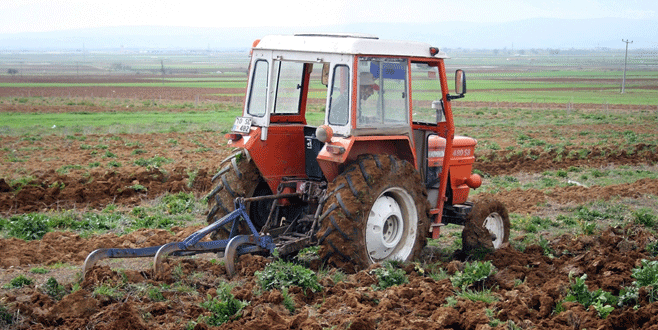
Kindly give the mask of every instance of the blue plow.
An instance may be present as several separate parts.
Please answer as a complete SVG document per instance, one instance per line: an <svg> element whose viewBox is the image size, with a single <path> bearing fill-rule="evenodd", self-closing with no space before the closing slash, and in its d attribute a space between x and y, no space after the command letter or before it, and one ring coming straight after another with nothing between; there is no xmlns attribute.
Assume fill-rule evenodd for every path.
<svg viewBox="0 0 658 330"><path fill-rule="evenodd" d="M228 275L232 276L235 271L235 258L240 255L261 251L273 252L276 247L271 236L259 234L245 210L244 201L236 200L235 205L235 210L217 221L194 233L181 242L168 243L164 245L142 248L104 248L98 249L89 254L84 263L83 271L85 275L98 261L109 258L131 258L154 257L154 275L160 273L163 269L162 261L168 256L186 256L204 253L224 253L225 265ZM208 241L200 241L206 236L229 224L231 228L228 239ZM238 226L241 221L245 221L251 233L250 235L238 235Z"/></svg>

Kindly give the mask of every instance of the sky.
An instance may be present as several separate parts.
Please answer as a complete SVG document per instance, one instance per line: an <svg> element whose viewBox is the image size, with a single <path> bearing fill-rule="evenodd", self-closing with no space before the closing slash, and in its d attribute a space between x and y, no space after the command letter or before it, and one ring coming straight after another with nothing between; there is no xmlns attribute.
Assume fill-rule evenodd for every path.
<svg viewBox="0 0 658 330"><path fill-rule="evenodd" d="M370 1L348 0L307 0L303 1L281 0L270 1L254 0L222 0L218 1L176 0L105 0L101 1L77 0L1 0L0 5L0 34L59 31L86 28L126 26L239 27L288 26L318 26L373 22L416 23L465 22L506 22L537 18L566 18L571 19L616 18L656 20L658 27L658 1L652 0L637 1L599 0L438 0L390 0ZM437 28L450 29L453 25L437 26Z"/></svg>

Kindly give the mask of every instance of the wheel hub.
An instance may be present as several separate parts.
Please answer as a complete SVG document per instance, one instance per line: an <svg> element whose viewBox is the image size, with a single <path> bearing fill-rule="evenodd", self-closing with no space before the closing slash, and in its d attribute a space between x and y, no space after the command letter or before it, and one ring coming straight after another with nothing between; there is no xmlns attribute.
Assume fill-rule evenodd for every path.
<svg viewBox="0 0 658 330"><path fill-rule="evenodd" d="M504 237L504 223L502 218L499 213L495 212L489 214L485 219L483 223L483 227L487 229L492 235L492 242L495 249L498 249L502 245Z"/></svg>
<svg viewBox="0 0 658 330"><path fill-rule="evenodd" d="M366 246L368 254L373 262L378 262L383 260L392 259L406 260L412 249L416 235L415 229L418 221L414 202L407 192L399 188L391 188L379 196L372 206L368 217L366 229Z"/></svg>

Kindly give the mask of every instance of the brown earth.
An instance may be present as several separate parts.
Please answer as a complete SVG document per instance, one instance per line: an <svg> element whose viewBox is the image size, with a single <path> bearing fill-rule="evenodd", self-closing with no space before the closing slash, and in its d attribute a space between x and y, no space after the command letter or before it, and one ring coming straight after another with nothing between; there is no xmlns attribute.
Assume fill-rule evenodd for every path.
<svg viewBox="0 0 658 330"><path fill-rule="evenodd" d="M250 302L239 318L218 328L229 329L490 329L494 318L503 322L495 328L505 330L509 320L523 329L658 329L658 303L649 303L646 290L640 292L639 308L617 308L605 319L601 319L593 308L586 310L581 304L565 303L563 312L553 312L570 287L569 275L588 274L587 283L590 290L601 288L614 294L632 283L631 271L643 259L655 259L645 249L646 244L657 241L654 234L632 226L609 228L595 236L565 235L550 238L551 258L537 245L528 246L523 253L508 245L488 257L499 272L485 284L498 300L492 303L476 302L461 298L452 306L447 299L459 291L447 279L436 281L427 275L440 266L452 274L463 267L462 261L437 261L453 259L439 249L428 247L423 250L421 263L404 266L410 283L382 290L375 289L376 279L370 269L339 279L334 268L321 278L323 290L315 293L294 287L289 290L297 310L293 314L283 306L283 294L277 290L262 292L253 274L270 262L261 256L243 256L237 266L237 275L229 280L223 266L207 256L195 258L171 258L166 261L164 274L154 275L148 260L101 261L82 281L80 270L86 256L98 247L144 247L182 240L200 227L176 228L168 230L143 229L121 236L110 233L86 237L66 232L51 232L38 241L0 239L0 307L7 306L15 322L12 326L0 322L0 326L19 329L144 329L149 328L182 329L209 312L198 305L215 294L218 283L228 280L237 285L232 292L238 299ZM210 179L229 152L223 145L224 137L218 132L88 135L71 138L46 134L39 139L11 136L1 136L0 162L0 215L5 216L35 211L101 209L111 204L127 207L141 205L167 192L190 191L201 197L211 188ZM590 148L585 158L579 155L580 147L557 150L524 149L520 152L500 151L479 154L475 168L489 175L532 173L575 166L590 167L655 164L657 152L649 144L636 143L622 149L613 143ZM531 214L540 210L539 205L567 205L616 197L639 198L658 195L658 179L643 179L635 182L601 187L556 187L546 190L512 190L493 196L506 204L510 212ZM102 87L98 89L59 88L33 89L0 88L0 97L47 96L51 97L164 99L184 102L225 100L236 102L232 97L217 97L218 90L170 88L166 87L145 89ZM632 131L636 133L656 133L654 124L629 126L545 126L528 135L548 141L556 135L576 139L589 139L577 133L583 131ZM1 112L123 111L121 107L0 104ZM50 276L66 286L68 294L58 301L44 293L41 287ZM1 287L20 274L36 279L35 286L17 289ZM493 128L490 140L505 149L516 137L509 137L504 128ZM119 297L92 294L100 285L121 286L127 294ZM156 167L144 167L133 164L138 158L149 159L157 156L171 160ZM537 109L554 109L563 105L529 104L503 104L498 107ZM655 110L655 107L609 105L610 109L625 111ZM157 287L164 299L156 299L144 293L147 286ZM51 265L49 274L34 274L29 269ZM491 103L462 102L463 106L494 107ZM193 292L177 289L174 283L182 283L193 288ZM593 111L602 109L600 104L582 106ZM112 161L122 163L122 167L110 167ZM199 323L194 329L209 328ZM209 148L199 149L199 141ZM77 282L79 290L70 294Z"/></svg>
<svg viewBox="0 0 658 330"><path fill-rule="evenodd" d="M381 290L375 289L376 279L369 269L346 277L342 281L334 282L331 276L321 277L323 290L315 293L294 287L289 290L297 309L292 313L282 305L283 295L277 290L261 292L253 273L264 268L268 261L260 256L243 256L237 266L237 275L230 281L240 284L231 291L238 299L250 302L239 318L217 329L320 329L327 328L400 329L489 329L490 321L487 310L492 310L495 318L503 322L495 328L503 329L509 320L524 329L653 329L658 323L658 302L648 304L645 290L641 293L639 308L617 308L605 319L600 318L593 308L587 310L577 303L563 303L564 311L559 313L552 312L570 288L569 274L577 276L586 273L588 277L586 282L590 290L602 289L619 295L619 288L632 282L631 269L648 256L642 247L656 237L636 227L610 228L597 236L575 236L567 234L551 239L550 246L555 252L554 257L548 257L539 245L530 245L523 253L508 246L487 257L498 269L497 274L484 285L490 287L497 301L490 304L461 299L453 306L448 306L446 298L454 296L456 291L448 279L435 281L413 263L404 268L410 283ZM95 329L140 329L151 328L178 329L208 312L199 307L199 303L216 294L216 283L228 280L223 266L200 259L168 259L165 273L155 277L150 269L115 271L104 265L94 267L81 284L80 289L58 301L43 293L39 286L3 291L3 302L21 311L19 329L75 329L83 327ZM173 228L175 235L163 230L139 231L120 237L109 234L87 239L68 233L49 233L40 241L24 242L14 239L4 240L0 251L9 258L3 258L3 280L24 272L24 266L7 267L8 259L18 263L45 264L65 261L74 264L81 262L87 251L103 245L131 247L137 245L159 244L184 237L191 231ZM120 298L91 294L100 284L138 287L145 285L159 286L165 302L152 300L136 292ZM179 292L165 287L180 280L196 288L194 293ZM464 267L460 260L443 264L450 274ZM427 261L436 255L429 248L425 257ZM183 275L174 274L174 268L182 269Z"/></svg>

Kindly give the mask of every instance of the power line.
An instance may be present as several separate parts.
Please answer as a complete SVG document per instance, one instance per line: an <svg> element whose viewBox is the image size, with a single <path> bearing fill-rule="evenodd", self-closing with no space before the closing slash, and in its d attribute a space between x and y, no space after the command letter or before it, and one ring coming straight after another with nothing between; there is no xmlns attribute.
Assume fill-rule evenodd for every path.
<svg viewBox="0 0 658 330"><path fill-rule="evenodd" d="M629 43L633 43L633 41L625 40L621 39L623 40L621 41L626 43L626 50L624 67L623 78L621 91L622 95L625 91L625 87L626 71L627 63L628 45Z"/></svg>

